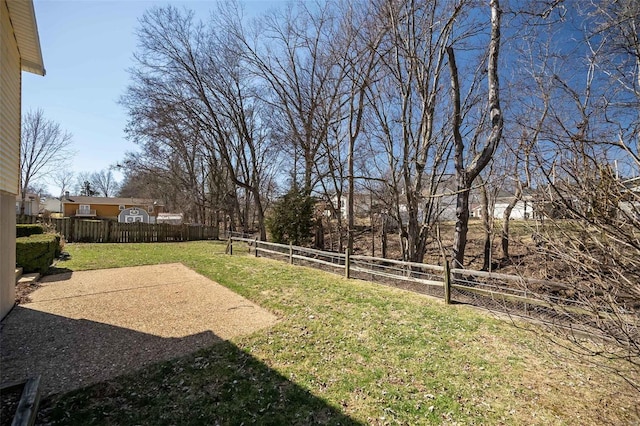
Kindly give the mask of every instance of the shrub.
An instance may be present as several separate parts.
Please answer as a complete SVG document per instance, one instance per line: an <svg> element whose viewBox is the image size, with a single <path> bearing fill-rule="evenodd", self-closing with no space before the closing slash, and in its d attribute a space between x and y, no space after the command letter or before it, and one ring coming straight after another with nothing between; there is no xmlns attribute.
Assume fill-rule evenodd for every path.
<svg viewBox="0 0 640 426"><path fill-rule="evenodd" d="M267 221L267 226L274 242L279 243L291 243L294 245L302 245L306 243L310 240L313 223L313 199L308 195L294 187L277 202L276 202L271 216Z"/></svg>
<svg viewBox="0 0 640 426"><path fill-rule="evenodd" d="M46 273L52 263L57 252L60 246L60 236L53 234L43 234L41 235L33 235L16 239L16 264L23 268L23 272L35 272Z"/></svg>
<svg viewBox="0 0 640 426"><path fill-rule="evenodd" d="M31 235L38 234L43 234L44 230L43 226L39 224L17 224L16 227L16 237L18 238L23 237L27 237Z"/></svg>

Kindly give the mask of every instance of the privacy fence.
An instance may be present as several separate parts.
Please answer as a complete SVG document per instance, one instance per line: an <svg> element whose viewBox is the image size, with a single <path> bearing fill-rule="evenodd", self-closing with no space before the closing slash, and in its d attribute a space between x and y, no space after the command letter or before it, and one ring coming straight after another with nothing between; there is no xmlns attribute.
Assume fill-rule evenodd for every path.
<svg viewBox="0 0 640 426"><path fill-rule="evenodd" d="M190 241L203 240L218 238L218 227L201 225L182 225L135 223L121 223L109 220L92 220L72 218L42 218L31 216L17 216L17 223L41 223L52 228L63 236L67 242L116 243L137 243L160 242Z"/></svg>
<svg viewBox="0 0 640 426"><path fill-rule="evenodd" d="M227 253L232 255L234 250L243 250L257 256L279 259L294 264L314 267L341 274L348 278L358 278L387 284L443 299L445 303L464 303L545 323L567 327L574 331L593 335L598 330L620 328L621 323L627 324L620 331L622 339L628 338L630 332L636 336L640 330L640 318L631 314L599 307L571 296L573 292L571 287L562 283L511 275L460 269L450 269L447 263L443 266L408 262L381 258L323 251L309 248L265 242L250 238L233 236L228 240Z"/></svg>

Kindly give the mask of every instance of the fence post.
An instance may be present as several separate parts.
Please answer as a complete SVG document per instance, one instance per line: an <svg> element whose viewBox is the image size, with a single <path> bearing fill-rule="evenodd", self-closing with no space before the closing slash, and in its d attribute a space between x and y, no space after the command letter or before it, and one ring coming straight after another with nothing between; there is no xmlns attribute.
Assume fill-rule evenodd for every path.
<svg viewBox="0 0 640 426"><path fill-rule="evenodd" d="M227 247L227 251L229 255L233 255L233 244L232 239L233 238L229 237Z"/></svg>
<svg viewBox="0 0 640 426"><path fill-rule="evenodd" d="M292 264L293 264L293 247L291 242L290 241L289 248L289 263Z"/></svg>
<svg viewBox="0 0 640 426"><path fill-rule="evenodd" d="M350 277L350 252L349 248L346 248L345 251L345 278L349 279Z"/></svg>
<svg viewBox="0 0 640 426"><path fill-rule="evenodd" d="M451 282L450 265L448 260L445 260L444 269L444 300L445 304L450 304L451 302L451 297L450 293L451 289Z"/></svg>
<svg viewBox="0 0 640 426"><path fill-rule="evenodd" d="M255 257L258 257L258 242L257 238L254 238L254 253Z"/></svg>

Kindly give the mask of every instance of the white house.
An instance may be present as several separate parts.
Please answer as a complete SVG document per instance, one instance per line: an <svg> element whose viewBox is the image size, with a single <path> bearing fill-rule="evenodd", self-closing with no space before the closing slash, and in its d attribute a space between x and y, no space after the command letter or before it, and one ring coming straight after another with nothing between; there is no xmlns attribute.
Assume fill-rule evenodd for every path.
<svg viewBox="0 0 640 426"><path fill-rule="evenodd" d="M34 193L28 193L25 195L24 206L24 215L29 216L38 216L40 209L40 196ZM16 214L20 214L21 210L22 198L21 194L16 195Z"/></svg>
<svg viewBox="0 0 640 426"><path fill-rule="evenodd" d="M531 200L523 199L517 202L513 208L510 215L510 219L530 219L534 217L533 204ZM493 217L499 219L504 219L504 213L508 206L511 200L497 199L494 206Z"/></svg>
<svg viewBox="0 0 640 426"><path fill-rule="evenodd" d="M52 213L62 213L63 209L62 200L54 197L44 198L40 200L40 211L42 212L46 211Z"/></svg>

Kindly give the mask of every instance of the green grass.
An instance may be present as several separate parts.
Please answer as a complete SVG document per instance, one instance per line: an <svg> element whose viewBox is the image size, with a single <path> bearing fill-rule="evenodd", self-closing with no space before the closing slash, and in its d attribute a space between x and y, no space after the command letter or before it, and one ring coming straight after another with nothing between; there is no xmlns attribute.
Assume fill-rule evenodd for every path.
<svg viewBox="0 0 640 426"><path fill-rule="evenodd" d="M73 258L56 266L75 270L179 262L241 294L278 315L281 321L271 329L217 344L186 357L148 367L137 373L44 400L44 420L68 424L485 424L575 424L628 423L637 420L636 396L616 378L591 370L537 335L464 306L447 306L423 296L266 259L249 257L236 248L234 256L225 256L223 243L196 242L157 244L71 244L66 247Z"/></svg>

